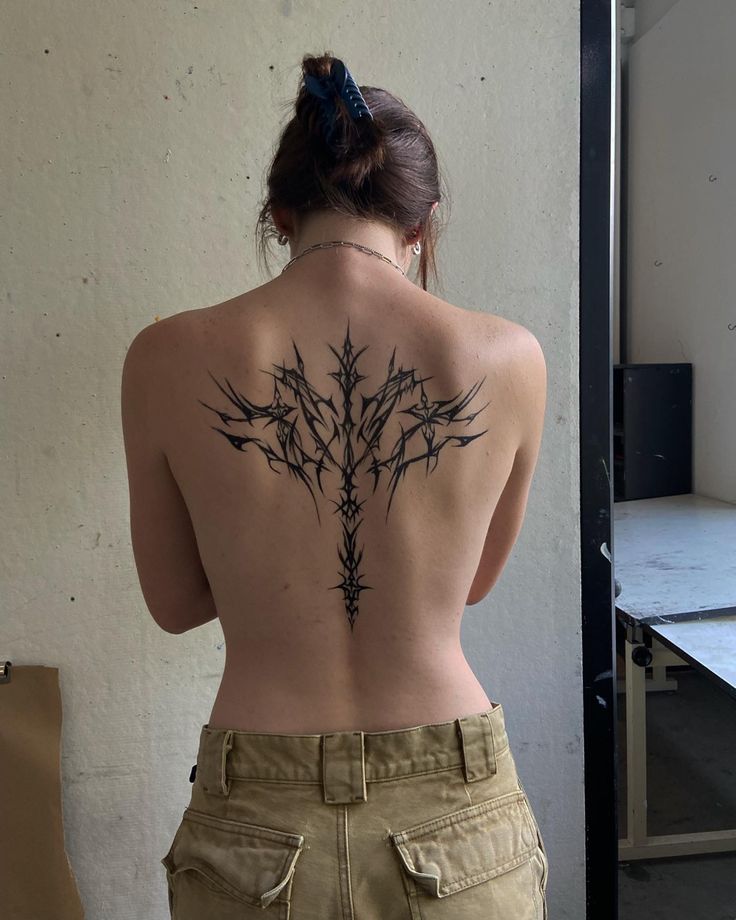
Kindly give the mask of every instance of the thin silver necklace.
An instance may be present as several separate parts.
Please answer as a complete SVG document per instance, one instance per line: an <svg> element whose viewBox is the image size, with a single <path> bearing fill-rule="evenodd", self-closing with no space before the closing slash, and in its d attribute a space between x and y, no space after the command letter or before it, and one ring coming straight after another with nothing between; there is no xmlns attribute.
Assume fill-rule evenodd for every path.
<svg viewBox="0 0 736 920"><path fill-rule="evenodd" d="M350 246L372 255L376 256L392 265L406 278L406 275L404 271L398 264L381 253L367 246L352 241L336 240L334 241L324 242L318 243L308 247L288 262L281 271L282 274L298 259L310 252L314 250L328 248L336 246Z"/></svg>

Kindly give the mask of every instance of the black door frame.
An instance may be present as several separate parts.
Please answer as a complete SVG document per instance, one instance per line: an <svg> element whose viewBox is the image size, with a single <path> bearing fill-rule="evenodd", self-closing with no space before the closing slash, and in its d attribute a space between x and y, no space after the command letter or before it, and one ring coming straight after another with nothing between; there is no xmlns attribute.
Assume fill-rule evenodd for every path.
<svg viewBox="0 0 736 920"><path fill-rule="evenodd" d="M586 890L586 917L590 920L618 920L618 822L617 818L616 721L617 715L612 525L613 492L612 439L612 303L611 286L613 129L612 69L615 11L611 0L580 0L580 265L579 286L580 308L580 493L582 648L584 711Z"/></svg>

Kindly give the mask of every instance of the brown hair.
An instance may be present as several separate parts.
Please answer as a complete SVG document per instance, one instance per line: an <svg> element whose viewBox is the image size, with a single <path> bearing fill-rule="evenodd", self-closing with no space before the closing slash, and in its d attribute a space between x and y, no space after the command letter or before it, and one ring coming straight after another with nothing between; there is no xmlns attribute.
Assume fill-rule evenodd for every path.
<svg viewBox="0 0 736 920"><path fill-rule="evenodd" d="M267 175L267 193L257 221L258 253L267 265L267 240L279 235L271 216L271 207L284 207L299 213L329 209L351 216L381 221L390 225L403 237L422 231L422 248L418 269L422 288L426 290L429 271L438 279L434 252L439 229L430 207L436 201L445 201L435 148L424 125L400 99L383 89L367 86L359 88L373 116L352 120L343 100L338 96L335 131L330 147L324 137L319 100L305 88L304 78L308 73L318 78L329 76L333 56L327 52L319 56L304 55L301 65L302 71L294 114L281 132L275 154Z"/></svg>

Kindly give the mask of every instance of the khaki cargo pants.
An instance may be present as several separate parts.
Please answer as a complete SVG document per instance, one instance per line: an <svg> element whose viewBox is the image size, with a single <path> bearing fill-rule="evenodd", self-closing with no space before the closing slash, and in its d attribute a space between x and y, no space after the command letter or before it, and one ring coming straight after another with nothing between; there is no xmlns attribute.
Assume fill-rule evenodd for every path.
<svg viewBox="0 0 736 920"><path fill-rule="evenodd" d="M166 868L170 913L174 920L436 920L547 920L546 893L548 862L539 827L518 776L506 732L502 707L495 702L490 710L450 721L393 731L287 735L202 728L190 801L162 863Z"/></svg>

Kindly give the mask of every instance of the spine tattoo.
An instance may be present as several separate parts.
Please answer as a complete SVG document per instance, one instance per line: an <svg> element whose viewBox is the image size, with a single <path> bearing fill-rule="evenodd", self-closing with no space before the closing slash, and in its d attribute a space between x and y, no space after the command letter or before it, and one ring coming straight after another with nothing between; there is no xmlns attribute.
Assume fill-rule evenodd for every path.
<svg viewBox="0 0 736 920"><path fill-rule="evenodd" d="M418 378L414 369L395 368L396 347L391 355L385 379L372 394L359 393L356 386L366 378L357 371L357 360L368 345L354 353L348 325L341 353L328 344L337 361L337 369L329 374L337 383L339 396L321 395L305 376L304 362L295 343L296 367L272 365L278 372L263 371L275 379L271 403L257 406L237 391L225 377L226 389L208 372L220 390L238 410L238 416L197 401L218 416L227 430L212 425L235 449L245 452L249 443L257 447L266 458L270 469L280 474L277 465L282 465L310 491L320 524L319 508L313 488L314 483L323 494L324 471L340 473L339 502L330 499L340 517L343 547L336 547L341 566L340 582L328 590L342 589L345 609L352 633L359 610L359 594L374 587L361 584L360 566L364 548L357 549L357 537L364 500L357 498L356 475L362 467L373 475L373 495L384 471L389 493L386 521L396 487L411 465L426 460L425 475L436 468L440 451L449 444L464 447L488 431L462 435L444 432L453 423L470 423L488 404L462 416L484 381L485 377L466 392L445 400L429 400L423 384L432 377ZM388 421L397 412L411 419L389 451L381 452L381 438ZM239 432L243 424L252 428L257 421L264 421L264 429L275 425L273 442ZM309 434L312 446L305 446L297 423L302 422ZM409 445L423 440L423 450L409 457ZM414 401L400 409L401 399L410 394ZM419 388L419 400L412 394Z"/></svg>

